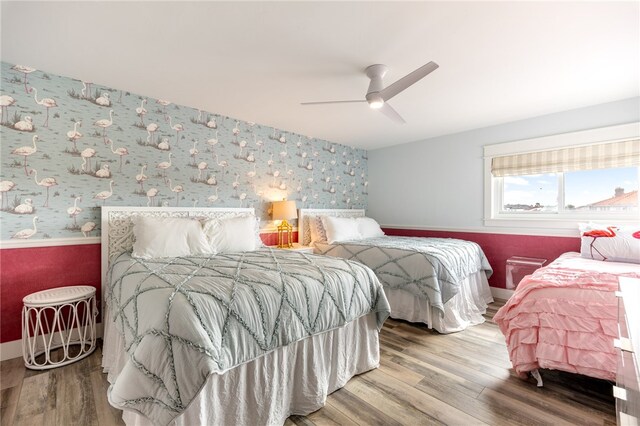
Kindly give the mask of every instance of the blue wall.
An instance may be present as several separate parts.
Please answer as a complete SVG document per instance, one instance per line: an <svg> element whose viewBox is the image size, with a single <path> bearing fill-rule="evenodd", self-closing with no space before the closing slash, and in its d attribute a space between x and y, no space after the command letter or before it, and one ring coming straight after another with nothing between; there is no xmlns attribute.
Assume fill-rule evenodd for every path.
<svg viewBox="0 0 640 426"><path fill-rule="evenodd" d="M367 197L367 151L349 147L142 96L13 64L1 63L2 81L0 104L12 104L2 108L1 144L2 188L2 202L0 239L7 240L21 230L32 228L33 217L38 216L37 231L30 239L99 236L100 210L101 205L163 206L255 207L259 217L266 222L271 201L284 198L297 200L298 207L329 208L365 208ZM33 139L37 134L36 151L24 157L22 147L33 147ZM95 123L101 120L112 123L104 129ZM73 135L75 122L82 122L76 129L82 136ZM44 98L52 99L56 105L49 108ZM164 170L160 165L171 159L171 165ZM55 178L55 184L47 188L48 178ZM103 202L100 194L109 196ZM110 194L110 181L115 184Z"/></svg>

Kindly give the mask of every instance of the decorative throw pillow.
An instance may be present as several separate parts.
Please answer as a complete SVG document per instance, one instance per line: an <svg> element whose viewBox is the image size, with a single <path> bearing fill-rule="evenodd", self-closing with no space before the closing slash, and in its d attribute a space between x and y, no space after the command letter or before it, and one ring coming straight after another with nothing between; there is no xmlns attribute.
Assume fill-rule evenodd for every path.
<svg viewBox="0 0 640 426"><path fill-rule="evenodd" d="M585 258L607 261L612 261L634 263L640 263L640 226L610 226L592 223L579 223L581 235L581 256Z"/></svg>
<svg viewBox="0 0 640 426"><path fill-rule="evenodd" d="M254 215L247 216L235 217L223 219L214 219L206 220L203 226L204 232L210 246L210 250L216 253L241 252L253 251L261 246L256 238L257 221Z"/></svg>
<svg viewBox="0 0 640 426"><path fill-rule="evenodd" d="M337 242L349 240L360 239L361 235L359 231L358 222L355 218L341 218L337 217L323 216L322 220L326 234L327 240L330 244Z"/></svg>
<svg viewBox="0 0 640 426"><path fill-rule="evenodd" d="M358 228L361 238L371 238L383 236L385 235L377 221L372 218L366 217L361 217L356 219L358 224Z"/></svg>
<svg viewBox="0 0 640 426"><path fill-rule="evenodd" d="M135 239L133 246L132 256L146 259L168 257L175 257L202 254L210 254L211 252L199 221L186 218L166 218L144 217L133 218L133 231Z"/></svg>
<svg viewBox="0 0 640 426"><path fill-rule="evenodd" d="M326 232L322 220L322 216L318 216L309 218L310 233L311 237L310 240L310 244L318 241L322 242L326 242L327 240Z"/></svg>

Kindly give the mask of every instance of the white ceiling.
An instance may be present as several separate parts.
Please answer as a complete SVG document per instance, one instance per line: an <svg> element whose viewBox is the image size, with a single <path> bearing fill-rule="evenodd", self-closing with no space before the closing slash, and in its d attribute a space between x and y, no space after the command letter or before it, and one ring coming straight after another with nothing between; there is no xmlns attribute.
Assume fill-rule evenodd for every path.
<svg viewBox="0 0 640 426"><path fill-rule="evenodd" d="M373 149L640 95L640 2L271 2L1 2L2 60L178 103L237 118L358 147ZM385 82L390 83L432 59L440 68L389 102L408 121L400 126L363 104L300 107L300 101L361 98L369 83L362 70L372 63L385 63L390 69Z"/></svg>

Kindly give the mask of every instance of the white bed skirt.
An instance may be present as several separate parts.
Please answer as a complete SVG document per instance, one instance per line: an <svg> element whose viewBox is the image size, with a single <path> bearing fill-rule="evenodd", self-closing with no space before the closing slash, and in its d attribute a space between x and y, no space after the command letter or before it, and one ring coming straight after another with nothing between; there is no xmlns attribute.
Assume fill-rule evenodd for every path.
<svg viewBox="0 0 640 426"><path fill-rule="evenodd" d="M459 293L448 301L444 306L444 315L439 311L431 307L427 299L418 298L411 293L401 290L385 288L385 293L391 307L391 317L412 322L421 322L441 333L450 333L463 330L470 326L484 323L483 315L486 311L487 305L493 301L489 285L484 271L479 271L466 278L462 283Z"/></svg>
<svg viewBox="0 0 640 426"><path fill-rule="evenodd" d="M340 328L316 335L270 352L261 357L230 370L221 375L213 374L209 376L201 391L182 414L170 424L178 425L282 425L291 414L306 415L325 406L327 395L344 386L351 377L379 366L379 343L375 314L368 314ZM128 358L123 348L123 340L106 319L105 324L102 365L110 383L114 383ZM127 425L153 425L146 417L134 411L123 411L123 419Z"/></svg>

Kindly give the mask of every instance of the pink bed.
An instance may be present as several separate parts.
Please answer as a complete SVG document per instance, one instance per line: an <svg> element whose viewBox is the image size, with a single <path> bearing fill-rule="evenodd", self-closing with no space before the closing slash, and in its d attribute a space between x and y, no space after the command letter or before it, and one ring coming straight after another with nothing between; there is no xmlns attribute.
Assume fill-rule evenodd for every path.
<svg viewBox="0 0 640 426"><path fill-rule="evenodd" d="M616 366L616 354L612 340L618 337L618 301L614 294L618 289L618 276L640 277L640 264L606 262L581 258L579 253L565 253L549 265L524 278L509 301L497 312L494 319L505 336L510 358L515 371L521 375L531 372L536 376L539 368L556 369L608 380L615 380Z"/></svg>

